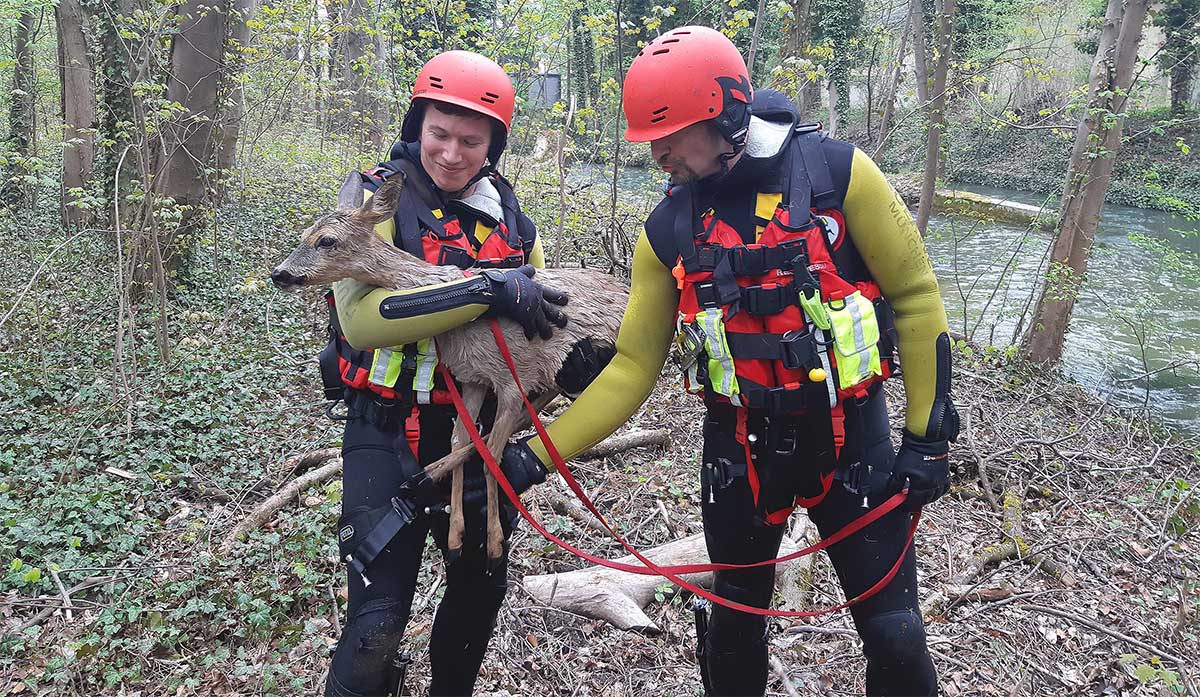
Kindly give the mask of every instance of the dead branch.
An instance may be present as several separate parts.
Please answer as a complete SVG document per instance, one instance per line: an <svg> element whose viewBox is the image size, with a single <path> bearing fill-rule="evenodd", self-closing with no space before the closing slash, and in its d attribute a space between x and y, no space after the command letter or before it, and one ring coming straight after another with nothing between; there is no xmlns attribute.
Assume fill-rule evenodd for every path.
<svg viewBox="0 0 1200 697"><path fill-rule="evenodd" d="M63 606L66 618L69 622L74 620L73 605L71 599L70 594L62 582L58 572L48 558L45 562L53 581L58 589L63 600Z"/></svg>
<svg viewBox="0 0 1200 697"><path fill-rule="evenodd" d="M341 452L340 448L324 448L288 458L283 465L283 472L290 472L295 476L301 475L313 468L331 459L340 457Z"/></svg>
<svg viewBox="0 0 1200 697"><path fill-rule="evenodd" d="M594 516L575 500L555 491L545 491L544 494L551 507L556 513L567 516L579 523L598 532L607 534L607 530Z"/></svg>
<svg viewBox="0 0 1200 697"><path fill-rule="evenodd" d="M332 462L298 477L286 485L275 494L261 503L231 530L221 544L221 551L227 554L234 544L250 532L261 526L308 487L322 484L340 473L342 468L342 460L339 458Z"/></svg>
<svg viewBox="0 0 1200 697"><path fill-rule="evenodd" d="M25 621L15 629L15 634L21 634L26 630L39 624L65 605L57 603L47 607ZM94 586L112 582L117 580L118 576L104 576L100 577L93 577L75 585L66 591L65 595L70 596L78 594L85 590Z"/></svg>
<svg viewBox="0 0 1200 697"><path fill-rule="evenodd" d="M669 440L669 432L665 429L655 429L651 430L638 430L611 437L599 443L579 455L578 459L597 459L610 456L633 448L654 446L667 447Z"/></svg>

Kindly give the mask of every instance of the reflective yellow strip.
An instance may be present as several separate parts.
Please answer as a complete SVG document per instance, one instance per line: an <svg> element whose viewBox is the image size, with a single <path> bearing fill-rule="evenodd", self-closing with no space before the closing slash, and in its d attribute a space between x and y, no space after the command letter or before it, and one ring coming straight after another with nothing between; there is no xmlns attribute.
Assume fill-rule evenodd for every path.
<svg viewBox="0 0 1200 697"><path fill-rule="evenodd" d="M492 232L494 228L485 224L481 221L476 221L475 226L474 235L477 241L481 244L485 241Z"/></svg>
<svg viewBox="0 0 1200 697"><path fill-rule="evenodd" d="M705 334L705 348L708 355L708 374L709 382L717 393L732 399L740 392L736 377L733 359L727 343L724 327L722 310L718 307L701 311L695 316Z"/></svg>
<svg viewBox="0 0 1200 697"><path fill-rule="evenodd" d="M428 404L430 400L430 395L434 388L434 377L438 360L436 350L432 339L424 339L417 342L416 371L413 383L413 388L416 394L417 402L423 404Z"/></svg>
<svg viewBox="0 0 1200 697"><path fill-rule="evenodd" d="M375 350L373 357L369 380L371 384L379 385L390 388L394 387L399 376L403 361L402 351L388 348Z"/></svg>

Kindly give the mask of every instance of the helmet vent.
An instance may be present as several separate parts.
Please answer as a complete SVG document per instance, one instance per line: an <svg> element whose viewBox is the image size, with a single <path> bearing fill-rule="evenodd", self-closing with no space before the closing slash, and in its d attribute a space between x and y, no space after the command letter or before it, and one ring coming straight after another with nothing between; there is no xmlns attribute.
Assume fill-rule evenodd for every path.
<svg viewBox="0 0 1200 697"><path fill-rule="evenodd" d="M670 39L666 39L661 42L663 44L676 43L680 42L680 39L676 38L668 38Z"/></svg>
<svg viewBox="0 0 1200 697"><path fill-rule="evenodd" d="M663 48L655 51L651 54L655 56L669 53L671 49L667 48Z"/></svg>
<svg viewBox="0 0 1200 697"><path fill-rule="evenodd" d="M485 92L484 95L490 97L494 99L499 99L500 95L490 92Z"/></svg>
<svg viewBox="0 0 1200 697"><path fill-rule="evenodd" d="M497 99L486 95L479 97L480 101L489 104L495 104Z"/></svg>
<svg viewBox="0 0 1200 697"><path fill-rule="evenodd" d="M664 106L652 112L653 115L657 115L661 114L669 109L669 104L668 106Z"/></svg>
<svg viewBox="0 0 1200 697"><path fill-rule="evenodd" d="M442 85L442 78L435 76L429 76L430 86L434 88L440 89L444 89L444 85Z"/></svg>

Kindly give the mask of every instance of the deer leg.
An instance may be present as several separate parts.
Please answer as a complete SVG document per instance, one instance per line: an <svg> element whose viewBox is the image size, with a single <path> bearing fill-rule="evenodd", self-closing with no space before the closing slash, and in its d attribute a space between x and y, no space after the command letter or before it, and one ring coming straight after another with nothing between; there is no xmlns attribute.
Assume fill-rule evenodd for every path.
<svg viewBox="0 0 1200 697"><path fill-rule="evenodd" d="M489 450L498 460L501 456L510 436L516 431L523 418L529 420L519 397L513 400L513 395L498 394L496 416L487 443ZM487 552L489 560L498 560L503 554L504 535L500 519L500 498L496 481L489 470L486 475L487 511Z"/></svg>
<svg viewBox="0 0 1200 697"><path fill-rule="evenodd" d="M476 451L474 444L470 440L464 429L460 440L458 431L460 424L456 423L454 439L454 450L449 454L429 465L425 469L426 474L435 481L441 480L455 467L467 461ZM552 390L531 399L531 403L536 411L540 412L559 394L557 390ZM531 425L531 421L526 411L522 407L519 419L513 429L513 433L523 431ZM464 401L467 387L464 385Z"/></svg>
<svg viewBox="0 0 1200 697"><path fill-rule="evenodd" d="M451 462L453 475L452 480L449 527L447 542L447 560L452 563L461 553L465 528L463 505L464 476L463 465L469 457L469 452L466 457L457 458ZM465 384L462 391L465 410L473 419L477 417L487 393L487 388L479 385ZM453 430L452 443L468 439L467 430L460 417ZM449 455L441 460L451 459Z"/></svg>

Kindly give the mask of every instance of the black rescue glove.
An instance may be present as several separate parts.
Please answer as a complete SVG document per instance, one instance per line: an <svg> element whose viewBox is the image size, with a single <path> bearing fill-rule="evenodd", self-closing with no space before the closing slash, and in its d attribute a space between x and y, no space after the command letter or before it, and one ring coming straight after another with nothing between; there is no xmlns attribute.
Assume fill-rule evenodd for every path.
<svg viewBox="0 0 1200 697"><path fill-rule="evenodd" d="M526 491L534 485L542 483L546 480L547 470L528 445L528 437L519 441L507 443L500 464L501 469L518 495ZM464 506L486 504L486 479L481 473L479 476L467 478L464 482L464 492L463 496ZM504 496L502 487L499 493Z"/></svg>
<svg viewBox="0 0 1200 697"><path fill-rule="evenodd" d="M568 299L567 294L544 286L533 280L535 269L532 265L526 264L516 269L504 271L496 269L485 270L480 274L490 282L490 308L484 315L507 317L519 323L524 329L527 339L532 339L536 334L548 340L552 334L551 324L561 328L567 325L567 316L555 306L567 305Z"/></svg>
<svg viewBox="0 0 1200 697"><path fill-rule="evenodd" d="M929 440L912 435L905 429L902 433L902 443L898 450L888 485L889 495L899 492L907 484L909 493L903 508L913 511L932 502L947 492L949 488L949 441L944 439L938 440Z"/></svg>

